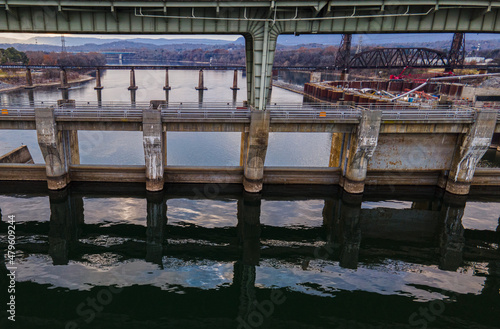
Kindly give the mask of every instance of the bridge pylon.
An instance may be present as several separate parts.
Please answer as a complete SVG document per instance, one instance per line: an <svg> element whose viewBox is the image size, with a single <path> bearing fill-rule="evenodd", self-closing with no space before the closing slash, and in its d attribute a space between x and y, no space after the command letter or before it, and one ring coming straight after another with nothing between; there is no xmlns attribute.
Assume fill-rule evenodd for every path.
<svg viewBox="0 0 500 329"><path fill-rule="evenodd" d="M453 39L448 57L448 66L446 69L447 72L452 72L454 68L456 68L463 65L465 61L465 33L454 33Z"/></svg>
<svg viewBox="0 0 500 329"><path fill-rule="evenodd" d="M352 34L343 34L341 42L335 61L335 66L342 69L341 80L346 80L349 69L350 57L352 38Z"/></svg>

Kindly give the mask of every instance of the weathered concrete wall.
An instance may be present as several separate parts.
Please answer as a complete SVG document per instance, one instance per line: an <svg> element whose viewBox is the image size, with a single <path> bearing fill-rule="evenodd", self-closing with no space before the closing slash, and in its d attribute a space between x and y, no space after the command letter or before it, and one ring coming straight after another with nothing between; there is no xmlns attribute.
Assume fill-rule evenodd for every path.
<svg viewBox="0 0 500 329"><path fill-rule="evenodd" d="M368 170L410 170L414 171L438 169L447 170L450 168L458 136L455 134L380 134L377 147L368 165Z"/></svg>
<svg viewBox="0 0 500 329"><path fill-rule="evenodd" d="M161 112L159 110L149 109L143 111L143 142L145 155L146 175L146 189L149 191L159 191L163 189L164 183L164 166L165 166L163 153L164 149L163 142L165 142L162 132Z"/></svg>
<svg viewBox="0 0 500 329"><path fill-rule="evenodd" d="M25 144L1 156L0 157L0 163L15 163L34 164L32 157L28 148Z"/></svg>
<svg viewBox="0 0 500 329"><path fill-rule="evenodd" d="M342 181L343 188L349 193L362 193L364 190L364 183L368 166L368 160L372 157L377 146L381 120L382 111L374 111L364 110L362 113L362 117L356 133L351 134L350 147L347 154L346 153L347 161L345 168L345 175Z"/></svg>
<svg viewBox="0 0 500 329"><path fill-rule="evenodd" d="M465 86L463 90L462 97L463 98L468 99L472 101L474 101L476 96L493 96L500 95L500 88L480 88L468 86Z"/></svg>
<svg viewBox="0 0 500 329"><path fill-rule="evenodd" d="M35 114L38 142L46 164L46 169L48 188L52 190L62 189L69 183L68 166L68 157L70 157L69 150L65 148L63 132L57 130L53 108L42 108L38 109L35 109Z"/></svg>
<svg viewBox="0 0 500 329"><path fill-rule="evenodd" d="M244 165L244 176L243 183L244 187L247 192L260 192L262 189L264 174L264 166L269 137L270 113L269 111L261 111L253 110L251 116L251 121L248 139L248 141Z"/></svg>
<svg viewBox="0 0 500 329"><path fill-rule="evenodd" d="M463 136L457 147L452 163L446 187L447 191L454 194L468 194L477 164L489 148L496 125L498 112L496 111L489 111L483 110L478 113L475 121L467 134Z"/></svg>

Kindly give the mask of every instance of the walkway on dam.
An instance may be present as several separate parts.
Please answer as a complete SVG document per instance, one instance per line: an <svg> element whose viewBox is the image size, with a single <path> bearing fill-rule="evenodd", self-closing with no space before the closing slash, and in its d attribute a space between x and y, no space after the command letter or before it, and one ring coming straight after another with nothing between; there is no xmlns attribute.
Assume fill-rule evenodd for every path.
<svg viewBox="0 0 500 329"><path fill-rule="evenodd" d="M334 120L344 122L358 122L363 110L382 110L382 120L388 120L403 121L407 120L438 121L450 121L473 122L477 111L471 107L426 107L420 106L410 107L398 104L388 105L355 105L307 104L299 103L295 104L271 104L267 106L271 120L288 121L307 120ZM25 104L6 106L1 106L0 120L25 120L29 121L35 119L35 108L43 108L54 107L56 120L60 121L76 119L83 120L135 120L142 121L144 110L152 108L151 103L137 103L103 102L99 104L95 102L79 102L65 106L58 106L53 102L41 102L31 105ZM161 113L162 121L171 121L210 120L214 119L232 122L249 121L251 116L251 110L245 106L238 106L232 103L196 103L183 102L177 103L159 104L157 108ZM496 112L500 109L491 109ZM500 112L498 118L500 121Z"/></svg>

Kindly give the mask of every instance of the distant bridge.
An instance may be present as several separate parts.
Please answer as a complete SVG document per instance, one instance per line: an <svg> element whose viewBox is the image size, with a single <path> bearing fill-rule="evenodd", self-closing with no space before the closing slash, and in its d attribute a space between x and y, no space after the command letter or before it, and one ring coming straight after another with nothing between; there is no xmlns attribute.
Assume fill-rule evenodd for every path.
<svg viewBox="0 0 500 329"><path fill-rule="evenodd" d="M443 52L427 48L378 48L366 51L365 51L355 55L351 60L349 67L354 68L402 68L406 67L419 68L444 68L450 66L448 55Z"/></svg>
<svg viewBox="0 0 500 329"><path fill-rule="evenodd" d="M34 69L38 70L43 69L76 70L235 70L246 71L246 66L242 65L143 65L115 65L93 66L78 66L56 65L36 65L2 64L0 69ZM359 54L366 57L360 58L354 57L352 60L353 65L349 68L363 69L364 68L403 68L409 66L405 63L416 63L409 65L410 67L427 68L446 68L448 62L446 59L433 62L424 58L424 62L420 62L414 58L397 58L386 66L382 65L388 58L383 56L378 63L379 56L371 59L367 51ZM330 66L273 66L273 70L288 71L333 71L340 70L343 68L332 65ZM462 65L456 67L458 68L483 69L496 69L500 68L500 64L486 64ZM362 66L366 62L372 63L368 66Z"/></svg>

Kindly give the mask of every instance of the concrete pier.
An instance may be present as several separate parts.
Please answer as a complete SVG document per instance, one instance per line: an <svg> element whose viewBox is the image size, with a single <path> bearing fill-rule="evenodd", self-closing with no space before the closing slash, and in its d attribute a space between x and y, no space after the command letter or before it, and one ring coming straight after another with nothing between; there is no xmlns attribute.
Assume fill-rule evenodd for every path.
<svg viewBox="0 0 500 329"><path fill-rule="evenodd" d="M238 87L238 70L234 70L233 83L233 85L230 89L234 91L241 89L239 88Z"/></svg>
<svg viewBox="0 0 500 329"><path fill-rule="evenodd" d="M146 173L146 189L149 191L159 191L163 190L164 184L164 173L165 169L164 154L164 143L166 142L162 132L161 111L154 109L145 109L143 112L143 142L145 155Z"/></svg>
<svg viewBox="0 0 500 329"><path fill-rule="evenodd" d="M132 68L130 71L130 87L129 85L128 90L137 90L138 88L137 84L136 86L135 70Z"/></svg>
<svg viewBox="0 0 500 329"><path fill-rule="evenodd" d="M32 73L30 68L27 68L26 71L26 84L25 89L31 89L36 88L33 85Z"/></svg>
<svg viewBox="0 0 500 329"><path fill-rule="evenodd" d="M102 90L103 88L101 84L101 73L100 69L97 69L96 72L96 86L93 88L96 90Z"/></svg>
<svg viewBox="0 0 500 329"><path fill-rule="evenodd" d="M58 190L66 187L70 181L68 171L68 164L71 156L68 148L70 143L68 134L62 131L57 130L53 108L40 108L35 110L35 116L38 141L46 166L46 173L49 190Z"/></svg>
<svg viewBox="0 0 500 329"><path fill-rule="evenodd" d="M200 70L199 73L199 79L198 86L194 88L197 90L205 90L209 89L205 87L204 84L204 79L203 70Z"/></svg>
<svg viewBox="0 0 500 329"><path fill-rule="evenodd" d="M169 84L169 73L168 69L166 69L165 78L165 84L163 88L163 90L167 91L171 90L171 86Z"/></svg>
<svg viewBox="0 0 500 329"><path fill-rule="evenodd" d="M463 136L461 142L459 141L453 158L451 168L446 186L446 191L455 194L464 195L469 193L470 187L477 164L489 148L496 125L498 112L494 111L484 111L478 111L475 122L471 126L469 132Z"/></svg>
<svg viewBox="0 0 500 329"><path fill-rule="evenodd" d="M67 71L65 69L61 69L63 70L60 70L60 84L61 82L59 89L64 90L70 89L69 88L67 75Z"/></svg>
<svg viewBox="0 0 500 329"><path fill-rule="evenodd" d="M361 120L356 132L350 134L350 145L347 156L347 163L342 167L344 175L341 180L341 184L346 192L351 193L363 193L368 165L368 160L372 157L377 145L381 121L382 111L377 111L363 110Z"/></svg>
<svg viewBox="0 0 500 329"><path fill-rule="evenodd" d="M244 165L244 174L243 183L245 191L254 193L262 191L264 172L264 166L268 143L270 123L270 111L263 111L253 110L251 114L251 121L247 144L245 152Z"/></svg>

